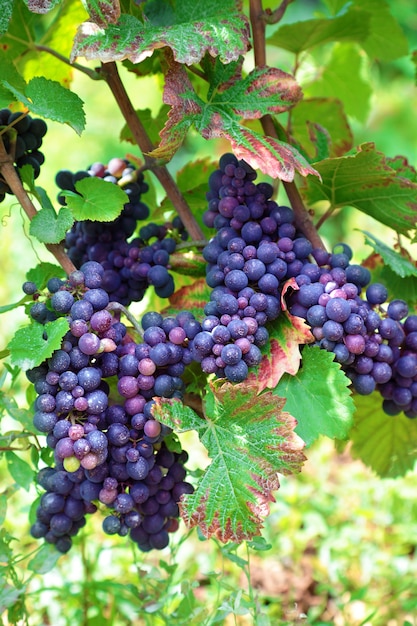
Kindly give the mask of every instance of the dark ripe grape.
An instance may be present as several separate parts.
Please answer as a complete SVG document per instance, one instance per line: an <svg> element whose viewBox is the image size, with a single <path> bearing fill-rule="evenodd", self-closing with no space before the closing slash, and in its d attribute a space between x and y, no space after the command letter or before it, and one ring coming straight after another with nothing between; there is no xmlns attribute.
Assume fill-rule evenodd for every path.
<svg viewBox="0 0 417 626"><path fill-rule="evenodd" d="M226 365L235 365L241 361L242 356L242 352L240 348L235 344L229 344L224 346L221 352L221 357Z"/></svg>
<svg viewBox="0 0 417 626"><path fill-rule="evenodd" d="M155 378L154 389L155 395L161 397L168 397L166 398L172 397L176 389L175 384L174 378L170 376L165 374L161 374L161 375Z"/></svg>
<svg viewBox="0 0 417 626"><path fill-rule="evenodd" d="M389 318L384 318L381 322L379 326L379 332L382 337L386 339L391 339L395 337L401 327L397 324L399 323L393 319Z"/></svg>
<svg viewBox="0 0 417 626"><path fill-rule="evenodd" d="M366 297L368 301L373 305L381 304L386 301L388 296L388 292L384 285L378 283L370 284L366 290Z"/></svg>
<svg viewBox="0 0 417 626"><path fill-rule="evenodd" d="M324 323L322 328L324 337L328 340L332 341L337 342L343 338L344 334L344 330L342 325L334 320L329 320ZM347 346L351 352L349 346Z"/></svg>
<svg viewBox="0 0 417 626"><path fill-rule="evenodd" d="M32 305L30 309L30 316L36 321L40 323L45 323L48 314L48 310L45 304L41 302L34 302L36 303Z"/></svg>
<svg viewBox="0 0 417 626"><path fill-rule="evenodd" d="M160 550L168 546L169 542L169 536L167 530L162 529L158 532L152 533L149 538L149 543L152 548Z"/></svg>
<svg viewBox="0 0 417 626"><path fill-rule="evenodd" d="M149 472L149 466L147 461L144 457L140 457L137 461L132 463L128 461L126 464L126 469L129 476L135 480L141 480L145 479Z"/></svg>
<svg viewBox="0 0 417 626"><path fill-rule="evenodd" d="M94 309L91 303L87 300L86 299L75 301L70 310L70 315L73 320L80 320L89 321L94 313Z"/></svg>
<svg viewBox="0 0 417 626"><path fill-rule="evenodd" d="M361 395L368 395L374 391L376 384L374 379L372 375L368 374L360 375L355 376L353 380L353 386L356 391Z"/></svg>
<svg viewBox="0 0 417 626"><path fill-rule="evenodd" d="M327 302L326 307L326 313L328 318L335 321L340 323L346 321L349 317L351 313L351 308L348 302L341 298L332 298Z"/></svg>
<svg viewBox="0 0 417 626"><path fill-rule="evenodd" d="M90 319L90 323L92 330L99 333L103 333L111 327L113 322L113 318L109 311L105 310L101 310L94 313L93 314Z"/></svg>
<svg viewBox="0 0 417 626"><path fill-rule="evenodd" d="M72 524L72 520L64 513L57 513L51 517L50 523L50 527L55 536L59 537L67 534L71 530Z"/></svg>
<svg viewBox="0 0 417 626"><path fill-rule="evenodd" d="M366 344L365 338L362 335L357 334L353 335L347 335L345 338L345 342L346 346L352 354L358 355L363 354L365 350Z"/></svg>
<svg viewBox="0 0 417 626"><path fill-rule="evenodd" d="M95 354L99 351L100 345L100 340L98 336L93 333L88 332L90 333L86 333L80 337L78 342L78 346L81 352L85 354L90 356Z"/></svg>
<svg viewBox="0 0 417 626"><path fill-rule="evenodd" d="M104 532L109 535L117 534L120 531L121 525L120 519L117 516L113 515L109 515L103 520L102 527Z"/></svg>
<svg viewBox="0 0 417 626"><path fill-rule="evenodd" d="M130 432L128 428L124 425L119 423L114 423L109 426L107 433L107 437L109 441L112 445L119 446L123 446L129 441L130 437Z"/></svg>
<svg viewBox="0 0 417 626"><path fill-rule="evenodd" d="M33 417L33 423L36 429L44 433L48 433L52 431L54 427L57 422L58 418L57 414L53 412L36 411Z"/></svg>
<svg viewBox="0 0 417 626"><path fill-rule="evenodd" d="M392 399L398 406L403 407L407 407L412 401L413 397L411 392L408 388L402 387L396 387L393 392Z"/></svg>
<svg viewBox="0 0 417 626"><path fill-rule="evenodd" d="M25 294L30 295L32 295L36 293L37 291L37 287L35 283L31 281L27 281L23 283L22 288Z"/></svg>
<svg viewBox="0 0 417 626"><path fill-rule="evenodd" d="M388 382L392 377L392 370L389 364L384 362L375 362L372 369L371 373L374 379L377 384L382 384Z"/></svg>
<svg viewBox="0 0 417 626"><path fill-rule="evenodd" d="M401 376L405 378L414 378L417 374L417 354L411 354L400 357L397 361L395 365L395 369L397 373Z"/></svg>
<svg viewBox="0 0 417 626"><path fill-rule="evenodd" d="M232 365L227 365L224 369L225 374L227 379L235 383L243 382L247 378L248 374L248 367L245 362L242 360L236 364Z"/></svg>
<svg viewBox="0 0 417 626"><path fill-rule="evenodd" d="M84 299L91 303L94 309L97 310L105 309L109 302L109 297L107 293L103 289L99 288L90 288L84 295Z"/></svg>

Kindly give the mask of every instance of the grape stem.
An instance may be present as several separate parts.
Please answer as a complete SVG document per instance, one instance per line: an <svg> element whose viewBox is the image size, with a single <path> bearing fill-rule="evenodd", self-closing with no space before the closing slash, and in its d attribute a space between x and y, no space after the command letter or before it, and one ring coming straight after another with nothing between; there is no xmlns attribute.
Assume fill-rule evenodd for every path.
<svg viewBox="0 0 417 626"><path fill-rule="evenodd" d="M275 24L279 22L282 18L289 4L290 4L296 0L282 0L281 4L274 10L267 9L261 13L261 18L268 24Z"/></svg>
<svg viewBox="0 0 417 626"><path fill-rule="evenodd" d="M168 170L164 165L160 165L153 159L147 155L155 148L147 133L134 108L122 82L115 62L109 62L107 63L102 63L101 71L124 117L126 122L134 137L137 144L143 153L146 165L151 169L165 190L168 197L176 208L177 212L189 234L192 238L197 240L204 239L204 235L194 217L185 199Z"/></svg>
<svg viewBox="0 0 417 626"><path fill-rule="evenodd" d="M111 301L106 308L109 311L119 311L124 314L124 315L129 321L137 332L138 332L139 336L143 338L143 331L136 319L130 311L123 305L115 301Z"/></svg>
<svg viewBox="0 0 417 626"><path fill-rule="evenodd" d="M13 159L6 150L2 139L0 135L0 171L5 181L19 202L29 219L32 220L38 213L26 191L16 171L13 163ZM77 270L65 252L63 244L44 244L49 252L53 255L67 274Z"/></svg>
<svg viewBox="0 0 417 626"><path fill-rule="evenodd" d="M305 236L312 243L313 247L326 249L317 231L302 200L299 190L294 182L282 181L295 215L295 222L297 227ZM265 16L267 12L263 11L262 0L250 0L250 19L252 28L255 65L261 67L267 65L265 36L266 24ZM260 119L265 134L279 140L271 115L265 115ZM292 1L284 0L275 12L274 24L281 19L288 5Z"/></svg>

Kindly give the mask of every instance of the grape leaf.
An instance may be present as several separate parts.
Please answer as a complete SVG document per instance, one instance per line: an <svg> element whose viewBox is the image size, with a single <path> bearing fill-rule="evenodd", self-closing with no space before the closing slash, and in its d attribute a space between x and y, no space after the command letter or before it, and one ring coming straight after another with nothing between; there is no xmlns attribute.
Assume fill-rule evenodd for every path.
<svg viewBox="0 0 417 626"><path fill-rule="evenodd" d="M381 396L375 392L367 396L355 396L355 402L357 409L354 418L354 425L350 432L350 438L352 442L351 453L353 458L359 459L366 465L374 470L379 476L393 478L405 475L409 471L413 469L416 461L417 439L417 420L409 419L402 413L396 416L388 416L383 412Z"/></svg>
<svg viewBox="0 0 417 626"><path fill-rule="evenodd" d="M154 417L179 432L195 429L211 460L211 464L207 467L194 492L183 497L180 503L181 516L189 527L198 525L205 537L215 536L223 542L231 541L240 542L260 534L263 519L269 512L269 503L275 499L271 493L279 488L278 473L287 474L298 472L305 458L302 452L303 442L294 432L295 420L283 410L284 401L270 392L257 396L247 383L236 385L222 383L212 386L205 399L204 407L205 419L201 418L188 407L177 401L155 400Z"/></svg>
<svg viewBox="0 0 417 626"><path fill-rule="evenodd" d="M26 5L31 12L39 14L46 14L56 6L61 0L25 0Z"/></svg>
<svg viewBox="0 0 417 626"><path fill-rule="evenodd" d="M346 439L353 422L353 415L355 408L348 386L350 381L341 369L340 365L334 361L334 354L323 350L318 347L306 346L302 352L302 361L301 366L297 373L293 376L286 374L281 378L273 393L286 398L286 409L294 416L298 423L295 431L305 442L309 447L321 434L331 438Z"/></svg>
<svg viewBox="0 0 417 626"><path fill-rule="evenodd" d="M408 259L391 248L389 247L373 235L366 231L361 231L365 236L365 242L373 248L377 254L379 254L382 258L384 263L390 267L396 274L403 278L409 276L413 276L417 277L417 267Z"/></svg>
<svg viewBox="0 0 417 626"><path fill-rule="evenodd" d="M58 82L67 88L71 83L74 73L73 67L67 63L63 63L61 59L44 50L33 50L33 41L52 50L66 58L70 56L74 37L78 26L88 16L82 2L62 2L56 9L53 20L49 23L46 32L42 32L41 40L38 30L34 29L34 39L28 41L28 48L18 61L18 65L25 77L41 76Z"/></svg>
<svg viewBox="0 0 417 626"><path fill-rule="evenodd" d="M52 570L55 566L57 562L62 555L52 544L44 543L35 555L29 562L27 566L29 570L38 574L44 574Z"/></svg>
<svg viewBox="0 0 417 626"><path fill-rule="evenodd" d="M361 122L365 122L369 114L372 89L368 81L363 78L361 74L364 58L357 46L345 43L334 47L331 58L320 73L318 78L303 89L306 97L316 97L337 98L343 103L343 107L346 114L354 116ZM328 122L327 117L323 116L321 122L327 126Z"/></svg>
<svg viewBox="0 0 417 626"><path fill-rule="evenodd" d="M166 77L163 101L171 106L167 121L161 133L160 146L150 153L155 158L170 159L183 142L190 127L194 125L205 139L218 138L222 137L228 139L236 156L245 160L255 168L272 177L289 181L293 180L296 169L303 175L316 174L315 170L293 146L268 136L264 136L241 125L238 119L257 119L267 113L283 111L291 107L302 95L293 77L282 72L268 68L259 68L224 91L216 93L208 102L204 102L195 92L183 66L171 61Z"/></svg>
<svg viewBox="0 0 417 626"><path fill-rule="evenodd" d="M329 147L330 149L329 156L341 156L351 149L353 145L353 136L342 104L339 100L331 98L313 98L309 99L305 99L296 106L291 113L291 123L292 135L296 141L300 143L305 151L313 157L315 153L316 147L313 143L310 134L310 125L314 123L318 124L320 128L324 129L330 138Z"/></svg>
<svg viewBox="0 0 417 626"><path fill-rule="evenodd" d="M270 339L269 343L263 350L263 357L257 369L256 373L251 373L248 378L251 385L256 386L258 393L267 388L275 388L282 376L286 373L292 375L296 374L300 365L301 357L299 346L303 344L309 343L314 340L309 327L303 319L299 317L293 316L286 312L282 312L279 318L272 323L268 328L270 335Z"/></svg>
<svg viewBox="0 0 417 626"><path fill-rule="evenodd" d="M24 296L20 301L6 305L0 306L0 314L7 312L25 304L28 300L28 296Z"/></svg>
<svg viewBox="0 0 417 626"><path fill-rule="evenodd" d="M357 41L362 42L367 38L370 31L370 21L371 17L368 12L357 10L349 10L344 15L330 19L322 18L308 20L284 25L279 28L272 36L267 39L267 43L290 51L297 54L305 50L334 41Z"/></svg>
<svg viewBox="0 0 417 626"><path fill-rule="evenodd" d="M60 348L63 337L69 329L67 318L59 318L44 325L37 323L33 323L18 329L13 337L9 342L7 347L10 351L11 359L12 363L18 365L25 371L39 365L46 359L50 357L54 351Z"/></svg>
<svg viewBox="0 0 417 626"><path fill-rule="evenodd" d="M13 10L13 6L14 0L3 0L0 15L0 35L2 35L7 31L12 16Z"/></svg>
<svg viewBox="0 0 417 626"><path fill-rule="evenodd" d="M43 262L32 268L26 273L26 280L30 281L35 283L39 290L44 289L49 279L54 277L63 278L65 275L65 273L61 266L56 265L48 262Z"/></svg>
<svg viewBox="0 0 417 626"><path fill-rule="evenodd" d="M322 184L316 178L310 177L304 181L300 189L307 202L310 206L317 202L326 200L334 207L352 206L402 234L409 236L409 231L416 228L417 192L417 184L404 177L398 175L397 171L389 166L383 153L376 150L374 144L369 142L358 147L356 154L338 158L327 159L313 164L322 177Z"/></svg>
<svg viewBox="0 0 417 626"><path fill-rule="evenodd" d="M68 191L62 192L65 197L68 206L76 220L91 220L107 222L115 220L120 214L124 206L128 201L128 196L121 188L112 183L96 177L88 177L76 182L75 187L78 193Z"/></svg>
<svg viewBox="0 0 417 626"><path fill-rule="evenodd" d="M7 462L8 470L14 481L28 492L34 480L34 472L27 462L22 459L12 451L9 450L5 452L5 457Z"/></svg>
<svg viewBox="0 0 417 626"><path fill-rule="evenodd" d="M54 210L44 207L33 218L30 223L29 233L43 243L60 243L65 237L66 232L71 228L74 222L74 217L71 211L68 207L62 207L57 214Z"/></svg>
<svg viewBox="0 0 417 626"><path fill-rule="evenodd" d="M42 76L31 78L24 91L20 91L6 81L3 81L3 85L13 93L19 101L29 108L32 113L61 123L65 123L72 127L79 135L83 131L85 124L85 115L83 109L83 103L77 94L68 90L57 82L47 79Z"/></svg>
<svg viewBox="0 0 417 626"><path fill-rule="evenodd" d="M360 43L366 53L372 58L388 61L396 59L408 54L408 44L407 39L400 25L390 12L389 4L384 0L355 0L351 10L356 12L361 16L365 11L370 15L369 34L367 38Z"/></svg>
<svg viewBox="0 0 417 626"><path fill-rule="evenodd" d="M388 157L386 159L387 164L396 171L398 175L408 179L412 182L417 182L417 172L415 168L411 165L405 157L401 155L396 155L398 156L392 158Z"/></svg>
<svg viewBox="0 0 417 626"><path fill-rule="evenodd" d="M207 264L204 258L199 254L194 251L189 251L187 252L175 252L170 255L170 266L172 270L179 274L192 277L206 277L206 272Z"/></svg>
<svg viewBox="0 0 417 626"><path fill-rule="evenodd" d="M380 281L387 287L389 295L389 300L396 298L405 300L408 304L411 310L417 312L417 280L416 276L408 276L403 278L391 270L389 266L381 266Z"/></svg>
<svg viewBox="0 0 417 626"><path fill-rule="evenodd" d="M163 313L166 315L175 315L183 310L191 311L197 319L203 316L203 310L206 302L210 301L210 294L211 290L206 283L205 278L201 278L194 281L190 286L185 286L176 291L173 295L169 297L169 306L164 309Z"/></svg>
<svg viewBox="0 0 417 626"><path fill-rule="evenodd" d="M163 105L159 111L156 117L153 117L151 109L138 109L136 112L142 124L146 129L148 135L152 143L158 143L159 139L159 134L163 127L169 110L169 106ZM120 141L126 141L136 146L136 142L130 129L126 123L120 133Z"/></svg>
<svg viewBox="0 0 417 626"><path fill-rule="evenodd" d="M144 6L145 21L141 22L132 15L122 14L116 24L111 24L105 29L91 22L87 22L81 25L76 36L71 57L72 62L78 55L104 62L128 59L135 63L139 63L147 57L151 56L154 50L167 46L171 48L177 62L189 65L199 62L206 52L219 58L226 63L235 60L247 51L249 44L249 26L246 18L239 8L239 3L235 0L224 0L220 3L216 0L184 0L172 4L166 0L159 0L157 5L148 2Z"/></svg>
<svg viewBox="0 0 417 626"><path fill-rule="evenodd" d="M11 63L5 63L2 67L0 82L0 106L7 108L10 103L15 100L15 94L5 85L13 85L18 90L24 90L26 86L25 80L17 70L14 64L10 62Z"/></svg>
<svg viewBox="0 0 417 626"><path fill-rule="evenodd" d="M83 0L89 14L91 20L99 26L106 27L109 23L113 24L117 23L121 13L120 4L119 0Z"/></svg>

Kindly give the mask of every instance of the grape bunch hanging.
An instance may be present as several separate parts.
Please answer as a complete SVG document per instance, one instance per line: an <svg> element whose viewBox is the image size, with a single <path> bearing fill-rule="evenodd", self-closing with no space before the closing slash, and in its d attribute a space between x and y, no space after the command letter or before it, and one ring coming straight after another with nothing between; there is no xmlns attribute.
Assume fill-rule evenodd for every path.
<svg viewBox="0 0 417 626"><path fill-rule="evenodd" d="M164 548L169 542L169 533L177 529L182 496L193 492L193 487L185 480L187 453L180 450L169 429L153 418L154 398L185 399L187 368L197 363L204 375L241 383L259 364L268 347L269 332L281 315L284 291L290 315L305 319L311 330L313 342L322 349L332 352L357 393L366 395L379 390L386 414L417 417L417 315L410 315L406 303L398 299L387 304L387 290L380 283L372 283L369 270L352 262L352 252L346 244L338 244L331 253L318 249L296 228L293 210L272 200L273 188L269 183L256 183L256 172L245 162L228 153L220 158L219 168L210 175L204 224L215 232L202 251L207 265L206 281L212 292L199 320L186 310L168 318L150 310L141 318L141 339L120 321L120 307L142 299L150 284L160 296L169 297L175 288L169 270L169 256L185 233L181 224L162 226L147 223L135 237L137 221L146 220L150 211L141 199L147 188L142 175L127 160L113 159L108 166L98 163L81 172L62 171L56 176L59 189L74 191L77 180L86 176L99 176L123 187L130 199L114 223L77 222L66 236L67 252L78 269L65 280L51 279L43 292L34 283L25 283L24 291L35 299L29 314L42 325L59 317L68 319L69 328L60 348L46 362L27 373L36 390L34 424L54 453L54 467L42 469L37 481L44 489L31 535L54 544L63 553L71 547L72 538L85 523L85 516L101 508L105 513L103 528L107 534L129 535L143 551Z"/></svg>

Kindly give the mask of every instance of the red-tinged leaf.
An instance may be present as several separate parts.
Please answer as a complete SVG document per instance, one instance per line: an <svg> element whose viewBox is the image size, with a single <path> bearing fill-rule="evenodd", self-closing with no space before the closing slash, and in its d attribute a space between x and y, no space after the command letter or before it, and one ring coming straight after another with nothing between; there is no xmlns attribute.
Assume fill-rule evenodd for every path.
<svg viewBox="0 0 417 626"><path fill-rule="evenodd" d="M299 345L311 343L314 339L309 327L303 319L284 312L274 323L273 327L270 331L270 342L267 353L263 355L261 362L256 372L249 375L248 382L257 389L258 393L267 388L274 389L277 385L282 376L286 373L291 375L295 375L300 367L301 355Z"/></svg>
<svg viewBox="0 0 417 626"><path fill-rule="evenodd" d="M39 14L46 14L58 4L61 0L25 0L26 5L31 12Z"/></svg>
<svg viewBox="0 0 417 626"><path fill-rule="evenodd" d="M273 491L279 488L278 473L287 474L299 472L304 461L303 442L293 431L296 423L293 417L283 411L284 401L268 391L259 397L247 383L234 385L220 381L211 387L205 398L204 409L204 419L178 401L157 399L153 411L155 418L179 432L196 429L201 442L206 448L211 461L200 480L194 493L183 496L180 503L181 516L189 527L198 525L206 537L216 536L222 542L232 541L239 542L260 534L264 518L269 514L269 503L274 501Z"/></svg>
<svg viewBox="0 0 417 626"><path fill-rule="evenodd" d="M261 135L242 126L236 122L227 119L216 112L212 117L210 126L202 134L204 138L221 137L229 139L234 153L238 159L243 159L251 165L254 169L258 169L267 175L289 182L293 181L296 171L303 176L313 175L320 177L320 175L293 146L270 137Z"/></svg>
<svg viewBox="0 0 417 626"><path fill-rule="evenodd" d="M169 306L162 312L165 314L174 315L184 310L190 311L192 313L198 318L203 316L203 312L205 305L210 299L210 294L211 290L208 286L204 278L200 278L192 283L192 285L182 287L169 298Z"/></svg>
<svg viewBox="0 0 417 626"><path fill-rule="evenodd" d="M129 60L136 64L153 54L153 50L165 47L171 48L177 62L189 65L198 63L207 52L214 57L218 56L226 63L233 61L246 53L249 46L249 26L246 16L239 10L237 0L224 0L220 3L216 0L183 0L174 5L166 0L160 0L158 4L146 3L144 10L146 20L142 22L132 15L122 14L117 23L108 25L105 29L91 22L86 22L80 26L75 40L71 60L81 55L90 60L99 60L103 62ZM165 9L170 14L167 20L160 20Z"/></svg>
<svg viewBox="0 0 417 626"><path fill-rule="evenodd" d="M105 27L109 24L115 24L119 20L121 13L120 4L119 0L84 0L84 4L89 14L91 21L101 27Z"/></svg>
<svg viewBox="0 0 417 626"><path fill-rule="evenodd" d="M294 276L285 282L282 288L281 297L281 307L283 311L287 311L289 309L288 308L285 297L289 289L295 290L299 290L299 286Z"/></svg>
<svg viewBox="0 0 417 626"><path fill-rule="evenodd" d="M238 116L247 119L258 119L267 113L280 113L286 111L302 98L302 90L293 76L279 69L267 67L258 67L251 71L244 79L237 81L225 91L216 97L216 102L226 102Z"/></svg>

